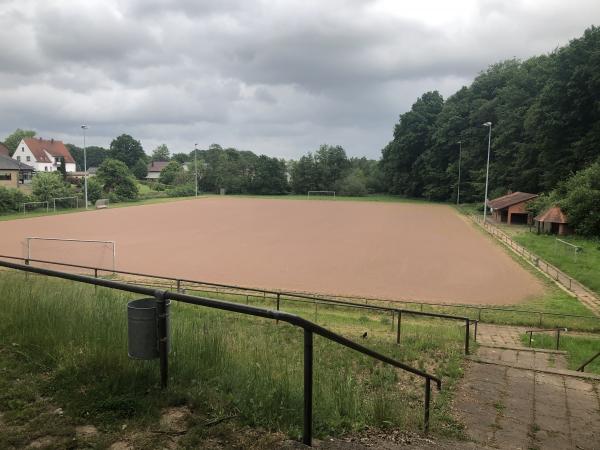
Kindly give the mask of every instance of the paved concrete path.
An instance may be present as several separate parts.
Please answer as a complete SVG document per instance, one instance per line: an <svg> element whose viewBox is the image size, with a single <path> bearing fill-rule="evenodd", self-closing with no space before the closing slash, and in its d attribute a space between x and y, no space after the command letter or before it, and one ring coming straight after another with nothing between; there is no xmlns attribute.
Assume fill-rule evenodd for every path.
<svg viewBox="0 0 600 450"><path fill-rule="evenodd" d="M600 449L600 378L566 370L565 352L541 351L524 348L520 342L520 334L525 330L518 327L504 327L485 325L480 327L478 340L481 345L475 357L469 362L464 379L457 393L454 405L457 417L465 423L467 435L481 447L507 449Z"/></svg>

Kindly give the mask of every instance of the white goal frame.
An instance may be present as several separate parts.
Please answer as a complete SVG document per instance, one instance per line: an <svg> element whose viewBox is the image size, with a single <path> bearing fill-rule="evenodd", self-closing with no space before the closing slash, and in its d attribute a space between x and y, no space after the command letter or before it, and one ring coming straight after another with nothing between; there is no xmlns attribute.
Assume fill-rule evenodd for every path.
<svg viewBox="0 0 600 450"><path fill-rule="evenodd" d="M560 245L565 245L563 246L570 247L573 251L573 257L575 262L577 261L577 257L580 252L581 252L582 248L574 244L568 242L564 240L557 238L555 238L555 247L560 248Z"/></svg>
<svg viewBox="0 0 600 450"><path fill-rule="evenodd" d="M26 205L41 204L45 204L46 206L46 212L49 212L49 202L47 201L38 201L34 202L26 202L21 204L21 205L23 209L23 214L27 213L26 212Z"/></svg>
<svg viewBox="0 0 600 450"><path fill-rule="evenodd" d="M116 267L116 241L100 240L95 240L75 239L63 238L41 237L36 236L32 237L25 237L26 244L27 260L31 259L31 240L53 241L72 242L93 243L110 244L112 247L112 269L114 274Z"/></svg>
<svg viewBox="0 0 600 450"><path fill-rule="evenodd" d="M307 194L307 198L310 198L311 194L326 194L324 193L333 194L334 200L336 197L336 191L328 190L309 190Z"/></svg>
<svg viewBox="0 0 600 450"><path fill-rule="evenodd" d="M78 209L79 207L79 197L75 196L71 196L69 197L62 197L52 198L53 206L53 210L55 214L56 212L56 200L60 200L75 199L76 203L76 204L75 208Z"/></svg>

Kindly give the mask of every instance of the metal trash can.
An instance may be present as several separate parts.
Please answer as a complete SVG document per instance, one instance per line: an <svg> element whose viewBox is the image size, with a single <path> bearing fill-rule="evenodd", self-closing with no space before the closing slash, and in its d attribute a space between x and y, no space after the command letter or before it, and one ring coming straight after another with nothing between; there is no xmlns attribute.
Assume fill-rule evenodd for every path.
<svg viewBox="0 0 600 450"><path fill-rule="evenodd" d="M157 303L154 298L144 298L128 302L127 307L128 331L128 354L130 358L147 360L159 358L158 335L158 324ZM167 301L165 306L167 339L167 351L170 352L170 301Z"/></svg>

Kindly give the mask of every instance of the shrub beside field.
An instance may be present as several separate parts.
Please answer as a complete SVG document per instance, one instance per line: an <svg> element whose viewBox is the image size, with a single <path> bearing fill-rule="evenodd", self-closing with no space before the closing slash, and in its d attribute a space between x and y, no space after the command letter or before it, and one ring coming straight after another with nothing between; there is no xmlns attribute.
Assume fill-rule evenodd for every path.
<svg viewBox="0 0 600 450"><path fill-rule="evenodd" d="M172 308L172 349L169 390L158 390L158 363L132 361L127 357L126 330L126 303L133 296L111 290L50 279L4 272L0 277L0 332L7 352L17 351L44 376L45 389L68 415L85 420L108 430L114 430L125 424L142 427L156 421L162 408L169 405L186 404L208 416L233 416L241 424L283 432L295 438L300 435L302 423L302 331L286 324L175 303ZM423 404L423 381L317 336L315 340L315 382L314 403L315 433L320 436L355 431L367 426L419 430L422 424ZM448 403L454 381L460 376L463 330L458 325L442 322L403 322L403 344L398 346L382 330L389 330L391 323L383 316L356 314L354 319L322 310L318 319L355 340L366 330L370 335L363 343L383 353L441 376L444 381L444 392L435 395L432 423L433 432L457 432L448 411ZM3 420L18 416L19 404L6 403L0 394L0 410L9 412Z"/></svg>

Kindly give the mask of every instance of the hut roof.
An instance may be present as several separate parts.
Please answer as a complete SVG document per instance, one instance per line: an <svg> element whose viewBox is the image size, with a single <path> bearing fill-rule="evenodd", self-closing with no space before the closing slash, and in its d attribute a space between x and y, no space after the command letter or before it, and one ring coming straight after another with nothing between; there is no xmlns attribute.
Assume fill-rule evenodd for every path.
<svg viewBox="0 0 600 450"><path fill-rule="evenodd" d="M523 192L519 192L517 191L488 201L488 206L496 210L503 209L510 206L530 200L537 197L539 195Z"/></svg>
<svg viewBox="0 0 600 450"><path fill-rule="evenodd" d="M562 211L560 207L555 206L550 208L543 213L535 217L534 220L540 222L552 223L567 224L568 220L566 214Z"/></svg>

